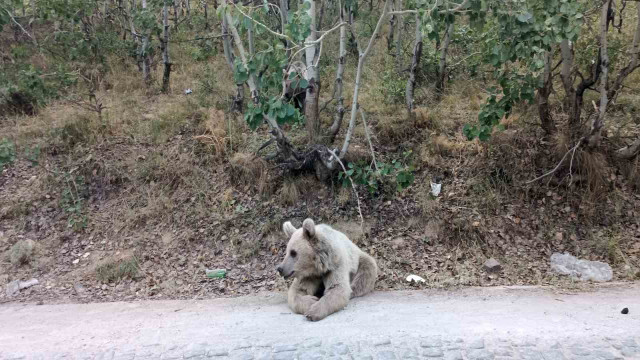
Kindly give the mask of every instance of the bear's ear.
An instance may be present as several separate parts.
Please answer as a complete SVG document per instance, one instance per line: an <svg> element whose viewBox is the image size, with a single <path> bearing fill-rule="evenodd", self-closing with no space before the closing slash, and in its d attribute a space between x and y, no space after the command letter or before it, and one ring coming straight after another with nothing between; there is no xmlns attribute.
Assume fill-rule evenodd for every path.
<svg viewBox="0 0 640 360"><path fill-rule="evenodd" d="M312 239L314 238L316 233L315 228L315 224L313 220L309 218L308 218L304 220L303 225L304 233L308 239Z"/></svg>
<svg viewBox="0 0 640 360"><path fill-rule="evenodd" d="M293 226L291 222L288 221L283 224L283 231L288 238L290 238L297 229Z"/></svg>

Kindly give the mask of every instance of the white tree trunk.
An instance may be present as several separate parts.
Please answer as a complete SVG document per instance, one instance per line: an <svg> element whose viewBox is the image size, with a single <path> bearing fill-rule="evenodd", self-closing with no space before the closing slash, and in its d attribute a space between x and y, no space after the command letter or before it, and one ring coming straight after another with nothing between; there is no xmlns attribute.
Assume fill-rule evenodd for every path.
<svg viewBox="0 0 640 360"><path fill-rule="evenodd" d="M170 80L171 64L169 54L169 32L168 9L168 0L164 0L163 13L163 35L162 46L164 70L163 75L162 92L167 93L170 87Z"/></svg>
<svg viewBox="0 0 640 360"><path fill-rule="evenodd" d="M454 23L452 22L446 27L444 39L441 49L438 72L438 81L436 87L437 92L439 97L444 90L444 88L446 77L446 61L449 47L453 33L454 29Z"/></svg>
<svg viewBox="0 0 640 360"><path fill-rule="evenodd" d="M421 27L421 15L416 13L416 25L415 42L410 70L410 74L407 83L405 97L406 95L406 104L408 113L411 115L414 109L414 94L416 82L416 74L419 66L422 53L423 43L423 35Z"/></svg>
<svg viewBox="0 0 640 360"><path fill-rule="evenodd" d="M628 64L621 70L610 89L608 91L608 99L614 99L618 92L622 87L623 83L628 76L640 66L639 58L640 54L640 2L636 2L637 10L637 19L636 28L632 44L630 51L630 59Z"/></svg>
<svg viewBox="0 0 640 360"><path fill-rule="evenodd" d="M315 143L320 133L318 110L319 84L317 65L317 56L319 55L318 46L315 42L317 38L317 1L323 0L309 0L311 6L306 13L311 19L310 28L310 32L308 36L305 40L305 46L307 47L305 51L306 73L306 79L308 82L308 86L306 90L305 105L305 112L308 134L309 143Z"/></svg>
<svg viewBox="0 0 640 360"><path fill-rule="evenodd" d="M344 106L343 85L343 76L345 68L347 51L346 53L347 29L346 25L340 28L339 43L339 54L338 65L336 75L334 94L337 100L336 112L334 115L334 120L329 132L330 136L330 142L332 142L339 131L344 117L345 110ZM346 10L343 6L340 10L340 21L344 23Z"/></svg>
<svg viewBox="0 0 640 360"><path fill-rule="evenodd" d="M150 86L151 80L151 73L149 51L150 40L149 37L149 30L143 29L144 32L142 40L142 46L143 68L143 77L146 84ZM142 8L147 10L147 0L142 0Z"/></svg>
<svg viewBox="0 0 640 360"><path fill-rule="evenodd" d="M396 68L397 71L400 71L402 64L402 51L403 49L402 44L402 40L404 36L403 31L404 33L404 18L401 14L397 19L396 29L395 46ZM396 7L396 11L403 11L403 0L397 0Z"/></svg>
<svg viewBox="0 0 640 360"><path fill-rule="evenodd" d="M607 86L609 65L607 33L608 27L608 13L610 9L612 0L607 0L602 5L600 17L600 46L601 74L599 87L600 97L600 103L598 111L598 115L594 120L592 124L590 134L588 140L589 147L595 147L599 144L603 127L604 125L608 102L607 91Z"/></svg>
<svg viewBox="0 0 640 360"><path fill-rule="evenodd" d="M288 11L289 13L288 4L288 0L280 0L280 7L281 29L281 33L284 34L285 32L285 28L288 23ZM290 51L291 45L289 40L285 41L286 55L287 59L290 59L291 53L291 49Z"/></svg>
<svg viewBox="0 0 640 360"><path fill-rule="evenodd" d="M234 71L234 61L235 61L232 49L231 40L229 34L229 28L227 18L226 16L223 16L222 21L222 32L223 46L225 58L232 72ZM234 111L242 112L244 101L244 86L241 82L240 84L236 84L236 95L234 96L233 105L232 107Z"/></svg>

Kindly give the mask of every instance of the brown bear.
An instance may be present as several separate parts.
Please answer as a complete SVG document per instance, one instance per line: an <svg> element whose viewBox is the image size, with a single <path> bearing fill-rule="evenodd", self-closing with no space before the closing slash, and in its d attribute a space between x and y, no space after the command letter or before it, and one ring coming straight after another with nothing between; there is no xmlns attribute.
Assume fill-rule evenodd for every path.
<svg viewBox="0 0 640 360"><path fill-rule="evenodd" d="M351 298L362 296L372 291L377 278L378 269L376 262L372 257L361 250L344 234L325 224L316 225L312 219L305 219L302 228L297 229L289 222L283 223L283 231L289 239L284 260L277 268L278 273L286 279L291 277L295 278L288 291L288 304L292 311L299 314L304 314L310 321L318 321L344 308Z"/></svg>

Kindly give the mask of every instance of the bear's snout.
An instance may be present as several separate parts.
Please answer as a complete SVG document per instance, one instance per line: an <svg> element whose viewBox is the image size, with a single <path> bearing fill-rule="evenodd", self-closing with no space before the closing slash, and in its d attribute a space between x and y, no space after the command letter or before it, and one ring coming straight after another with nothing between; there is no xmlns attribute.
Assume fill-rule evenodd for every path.
<svg viewBox="0 0 640 360"><path fill-rule="evenodd" d="M278 266L276 269L280 276L281 275L282 277L283 273L283 270L281 266Z"/></svg>

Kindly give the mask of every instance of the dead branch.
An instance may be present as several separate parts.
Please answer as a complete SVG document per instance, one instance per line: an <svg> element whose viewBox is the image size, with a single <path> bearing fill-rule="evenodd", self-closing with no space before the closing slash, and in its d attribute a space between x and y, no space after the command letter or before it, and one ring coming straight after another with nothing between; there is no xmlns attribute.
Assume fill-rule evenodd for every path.
<svg viewBox="0 0 640 360"><path fill-rule="evenodd" d="M548 172L532 180L525 182L525 185L528 184L532 183L550 175L556 172L564 162L564 161L570 152L571 153L575 154L575 152L580 145L581 145L585 138L584 137L580 138L575 146L566 152L560 161L555 167L555 168ZM573 155L571 159L571 162L573 162Z"/></svg>

